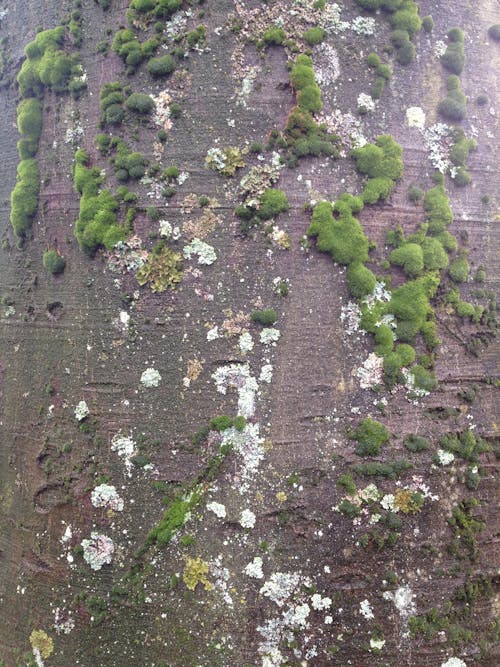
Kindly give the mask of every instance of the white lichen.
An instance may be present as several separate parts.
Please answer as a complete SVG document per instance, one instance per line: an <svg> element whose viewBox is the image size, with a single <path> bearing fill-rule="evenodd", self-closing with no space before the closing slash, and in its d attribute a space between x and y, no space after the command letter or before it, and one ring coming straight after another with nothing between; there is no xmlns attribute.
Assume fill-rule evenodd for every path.
<svg viewBox="0 0 500 667"><path fill-rule="evenodd" d="M407 122L409 127L415 127L421 130L425 129L425 123L426 117L425 113L421 107L410 107L406 109L406 116Z"/></svg>
<svg viewBox="0 0 500 667"><path fill-rule="evenodd" d="M357 100L357 108L359 113L364 114L374 111L376 106L375 101L371 96L365 93L359 93Z"/></svg>
<svg viewBox="0 0 500 667"><path fill-rule="evenodd" d="M89 413L89 409L86 402L82 399L77 405L75 408L74 412L75 418L79 421L81 421L87 417Z"/></svg>
<svg viewBox="0 0 500 667"><path fill-rule="evenodd" d="M311 596L311 605L314 609L319 611L331 608L332 602L331 598L327 597L322 597L320 594L316 593Z"/></svg>
<svg viewBox="0 0 500 667"><path fill-rule="evenodd" d="M438 460L440 465L445 466L450 464L454 461L455 457L453 453L442 449L439 449L436 454Z"/></svg>
<svg viewBox="0 0 500 667"><path fill-rule="evenodd" d="M83 549L83 557L93 570L100 570L103 565L111 563L115 547L113 541L108 537L95 531L92 531L90 539L82 540L81 545Z"/></svg>
<svg viewBox="0 0 500 667"><path fill-rule="evenodd" d="M374 614L371 606L368 600L366 599L360 602L360 612L365 619L369 620L374 618Z"/></svg>
<svg viewBox="0 0 500 667"><path fill-rule="evenodd" d="M141 383L144 387L149 388L158 387L161 380L161 375L158 370L150 367L145 370L142 374L140 379Z"/></svg>
<svg viewBox="0 0 500 667"><path fill-rule="evenodd" d="M246 509L241 512L239 522L242 527L247 529L251 529L255 527L256 518L255 514L249 509Z"/></svg>
<svg viewBox="0 0 500 667"><path fill-rule="evenodd" d="M299 585L301 578L299 573L294 573L274 572L260 589L260 594L267 597L280 607L284 605L288 598L290 598L296 590Z"/></svg>
<svg viewBox="0 0 500 667"><path fill-rule="evenodd" d="M207 509L214 513L218 518L225 518L226 516L226 508L223 504L213 501L208 503L207 502L206 508L207 506Z"/></svg>
<svg viewBox="0 0 500 667"><path fill-rule="evenodd" d="M91 502L94 507L106 507L115 511L122 511L124 506L124 501L118 494L115 486L104 483L94 488L91 494Z"/></svg>
<svg viewBox="0 0 500 667"><path fill-rule="evenodd" d="M270 364L265 364L261 369L259 380L262 382L271 383L273 374L273 366Z"/></svg>
<svg viewBox="0 0 500 667"><path fill-rule="evenodd" d="M230 365L220 367L212 374L212 378L215 382L218 391L225 395L228 387L236 388L238 393L238 413L246 418L253 416L255 409L255 396L258 389L258 384L255 378L250 374L249 364L228 364Z"/></svg>
<svg viewBox="0 0 500 667"><path fill-rule="evenodd" d="M265 345L272 345L274 346L280 337L280 331L275 328L263 328L260 334L260 342Z"/></svg>
<svg viewBox="0 0 500 667"><path fill-rule="evenodd" d="M198 265L211 265L216 261L217 257L215 250L212 246L197 238L194 238L188 245L184 246L183 251L184 258L191 259L192 255L196 255L198 258Z"/></svg>
<svg viewBox="0 0 500 667"><path fill-rule="evenodd" d="M240 335L239 340L239 347L242 352L246 353L252 351L254 347L254 342L252 337L249 332L245 332Z"/></svg>
<svg viewBox="0 0 500 667"><path fill-rule="evenodd" d="M263 562L261 557L256 556L251 562L247 564L243 571L246 575L252 578L259 579L263 579L264 575L262 568Z"/></svg>
<svg viewBox="0 0 500 667"><path fill-rule="evenodd" d="M445 662L441 664L441 667L467 667L466 663L461 659L455 657L451 657Z"/></svg>

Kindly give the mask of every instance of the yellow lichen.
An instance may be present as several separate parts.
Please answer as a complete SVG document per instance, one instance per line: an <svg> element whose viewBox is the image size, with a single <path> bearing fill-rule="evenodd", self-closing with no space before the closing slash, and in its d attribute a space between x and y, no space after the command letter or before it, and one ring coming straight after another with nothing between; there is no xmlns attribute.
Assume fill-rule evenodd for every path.
<svg viewBox="0 0 500 667"><path fill-rule="evenodd" d="M213 584L207 579L208 569L208 564L199 557L193 559L188 557L184 569L182 577L185 584L188 589L194 591L199 582L202 584L207 592L213 589Z"/></svg>
<svg viewBox="0 0 500 667"><path fill-rule="evenodd" d="M285 502L287 499L287 495L285 492L281 491L280 491L276 493L276 499L280 502Z"/></svg>
<svg viewBox="0 0 500 667"><path fill-rule="evenodd" d="M54 647L53 640L49 637L45 631L41 630L33 630L31 634L29 639L33 650L38 650L42 658L47 658L53 653Z"/></svg>
<svg viewBox="0 0 500 667"><path fill-rule="evenodd" d="M414 514L420 512L423 505L424 499L423 495L409 489L398 489L394 496L394 503L395 507L404 513L410 513Z"/></svg>

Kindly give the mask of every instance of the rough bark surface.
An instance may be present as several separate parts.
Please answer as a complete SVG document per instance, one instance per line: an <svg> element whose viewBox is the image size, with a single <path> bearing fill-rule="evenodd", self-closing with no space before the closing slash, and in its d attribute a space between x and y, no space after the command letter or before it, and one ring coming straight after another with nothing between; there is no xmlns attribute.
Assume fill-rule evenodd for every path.
<svg viewBox="0 0 500 667"><path fill-rule="evenodd" d="M470 427L493 446L498 438L498 346L491 331L480 327L485 342L474 356L466 346L479 329L436 305L440 344L436 357L437 390L413 403L404 390L375 392L361 388L355 372L373 349L373 336L346 333L340 310L350 299L344 270L314 248L300 247L311 217L306 202L361 191L362 182L346 149L341 159L304 158L295 169L283 168L276 186L286 192L291 208L275 221L291 238L289 251L272 245L262 228L242 236L234 214L239 180L259 159L251 152L233 179L206 168L205 157L210 148L265 142L272 128L282 130L295 103L283 48L243 46L243 63L259 69L245 107L236 103L240 85L230 56L242 42L230 15L243 9L231 0L207 0L187 18L187 29L207 25L207 45L181 62L185 79L152 80L143 66L128 79L117 55L97 53L96 45L124 25L128 3L113 0L105 13L93 0L83 0L81 58L89 88L76 102L68 95L44 94L43 129L38 155L43 181L31 240L17 249L9 222L9 198L16 179L16 74L37 26L57 26L72 12L72 2L11 2L0 24L0 37L7 36L9 84L0 90L0 297L0 658L7 667L32 664L31 631L45 630L55 647L43 663L53 667L149 665L175 667L273 665L439 667L452 657L483 667L498 665L493 626L499 598L478 594L471 613L455 623L473 632L466 640L451 640L449 634L409 637L408 618L455 602L456 588L482 576L493 586L498 560L495 453L481 455L481 483L475 492L464 486L466 463L458 458L447 468L433 463L441 435ZM180 287L158 294L138 285L133 274L114 273L101 250L93 259L81 252L72 230L80 206L71 175L75 146L65 141L66 130L78 123L85 130L79 144L89 151L91 163L107 168L107 188L116 189L110 165L97 151L94 139L99 132L99 92L104 84L118 79L147 94L172 89L185 110L169 132L160 161L162 169L174 164L190 175L167 205L147 196L147 185L128 185L139 194L134 229L149 250L158 227L145 214L146 206L162 206L162 217L181 227L202 215L201 208L189 212L182 202L189 193L217 198L217 226L204 240L215 248L218 261L207 267L186 260ZM463 128L479 142L467 161L473 183L462 189L446 183L455 219L449 229L467 249L472 274L484 264L486 293L498 292L500 235L495 206L498 181L498 44L486 36L488 27L499 20L497 2L421 1L419 15L433 15L434 31L416 36L417 59L407 67L397 65L374 113L360 118L366 139L389 133L403 146L404 174L387 202L366 207L358 217L368 238L377 243L370 264L380 276L387 230L398 225L411 234L424 219L423 206L408 202L407 188L415 182L429 189L432 170L421 134L406 125L405 108L420 105L432 125L446 76L432 50L454 25L464 28L467 61L461 80L469 102ZM260 424L263 458L247 485L240 454L229 454L185 525L168 545L136 555L164 511L163 497L190 485L204 470L216 447L211 440L194 445L190 437L217 415L238 413L236 389L218 393L212 375L222 365L248 363L259 385L252 422ZM424 483L431 494L418 514L401 514L400 537L394 546L362 545L374 507L353 520L337 510L345 493L336 485L339 476L361 461L347 432L367 415L384 422L392 436L378 461L408 458L414 466L396 479L355 478L359 490L374 482L382 495ZM363 60L390 40L385 15L375 14L377 30L374 36L330 35L326 40L338 53L340 74L334 83L322 87L325 115L337 109L356 115L356 96L369 90L373 78ZM477 559L453 556L448 549L454 535L448 521L454 505L474 495L486 527L476 535ZM76 547L94 531L109 535L115 544L113 563L93 572ZM155 163L153 147L158 126L129 120L117 132ZM111 445L115 434L131 435L152 466L134 466L130 476ZM251 311L275 307L280 338L274 346L259 343L260 327L248 321ZM91 491L103 481L115 486L125 505L120 513L92 506ZM222 324L242 311L255 349L244 355L236 337L222 334ZM189 559L206 561L212 590L188 589L182 578ZM281 606L265 594L265 586L280 572L296 576L296 584ZM68 261L63 275L54 277L42 269L42 253L55 246ZM431 439L431 450L413 455L403 447L403 436L414 433ZM162 376L158 388L144 388L139 379L146 368L156 368ZM82 430L73 413L79 400L88 403L90 427ZM265 648L264 629L273 618L283 624L269 640L282 659ZM262 559L263 578L252 578L243 571L256 556ZM273 292L273 278L290 281L290 294L282 299ZM352 2L344 2L342 18L349 21L363 12ZM255 527L243 528L239 520L244 509L256 515ZM462 299L475 301L473 279L460 287ZM226 518L219 518L205 506L212 501L225 505ZM273 366L272 382L258 380L263 364ZM184 382L192 360L199 361L200 375ZM390 595L409 595L406 607L399 611ZM476 400L468 404L458 394L475 386ZM312 600L316 592L332 604L318 610ZM283 616L304 613L308 604L305 625ZM74 625L69 633L55 629L58 619ZM217 325L222 336L209 342L206 333ZM128 328L120 324L120 311L131 315ZM245 9L276 5L251 0ZM490 99L485 107L474 102L484 92ZM68 525L73 533L68 542L61 542ZM384 415L375 406L386 397ZM373 641L386 640L379 651Z"/></svg>

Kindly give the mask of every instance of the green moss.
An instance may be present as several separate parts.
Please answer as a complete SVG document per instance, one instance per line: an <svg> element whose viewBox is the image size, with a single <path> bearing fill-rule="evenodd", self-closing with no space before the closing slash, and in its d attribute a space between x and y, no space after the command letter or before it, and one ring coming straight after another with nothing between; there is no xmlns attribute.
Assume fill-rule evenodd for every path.
<svg viewBox="0 0 500 667"><path fill-rule="evenodd" d="M271 308L267 309L261 310L256 310L251 313L251 321L261 324L265 326L270 326L274 324L277 320L277 316L275 310Z"/></svg>
<svg viewBox="0 0 500 667"><path fill-rule="evenodd" d="M466 282L469 275L469 265L466 258L465 254L461 254L452 261L449 268L449 273L452 280L457 283L461 283Z"/></svg>
<svg viewBox="0 0 500 667"><path fill-rule="evenodd" d="M351 201L348 196L338 201L334 210L339 214L337 219L333 217L334 207L328 202L322 202L316 205L313 211L311 222L307 232L309 236L317 237L317 246L319 250L330 253L334 261L344 264L350 264L354 262L366 262L368 258L368 240L363 231L359 222L352 214Z"/></svg>
<svg viewBox="0 0 500 667"><path fill-rule="evenodd" d="M472 431L468 430L459 433L447 434L442 437L440 441L440 447L445 450L451 452L466 461L473 463L478 463L481 455L484 453L491 451L491 446L484 440L478 436L476 437Z"/></svg>
<svg viewBox="0 0 500 667"><path fill-rule="evenodd" d="M423 30L427 33L431 33L434 27L434 22L432 16L428 15L429 16L425 16L422 20L422 26Z"/></svg>
<svg viewBox="0 0 500 667"><path fill-rule="evenodd" d="M347 272L347 277L349 289L352 295L358 298L360 298L372 293L376 283L376 279L375 276L370 269L360 262L352 262L349 266Z"/></svg>
<svg viewBox="0 0 500 667"><path fill-rule="evenodd" d="M45 269L50 273L54 274L58 274L63 272L66 264L65 260L56 250L52 249L43 253L43 257L42 262Z"/></svg>
<svg viewBox="0 0 500 667"><path fill-rule="evenodd" d="M215 417L210 420L210 428L217 431L221 432L230 428L233 426L233 420L231 417L224 415Z"/></svg>
<svg viewBox="0 0 500 667"><path fill-rule="evenodd" d="M167 54L160 57L155 58L151 58L148 62L148 72L154 77L165 77L169 75L174 71L176 66L176 62L172 55Z"/></svg>
<svg viewBox="0 0 500 667"><path fill-rule="evenodd" d="M11 207L10 220L16 236L20 239L24 239L28 236L38 205L38 197L40 181L39 169L37 161L33 159L21 160L17 168L17 177L15 186L11 194Z"/></svg>
<svg viewBox="0 0 500 667"><path fill-rule="evenodd" d="M424 200L424 208L426 212L426 220L429 224L429 233L434 234L439 234L447 229L446 228L453 220L453 213L450 207L448 198L443 185L437 185L426 193Z"/></svg>
<svg viewBox="0 0 500 667"><path fill-rule="evenodd" d="M460 559L468 559L472 562L476 561L479 553L476 540L476 535L484 529L486 524L481 518L475 518L473 514L475 509L480 504L476 498L469 498L461 502L452 509L452 516L447 520L454 533L454 538L452 542L449 546L450 553Z"/></svg>
<svg viewBox="0 0 500 667"><path fill-rule="evenodd" d="M404 437L403 443L406 448L411 452L415 453L428 450L430 446L429 440L423 437L413 434Z"/></svg>
<svg viewBox="0 0 500 667"><path fill-rule="evenodd" d="M355 452L360 456L374 456L378 455L383 445L387 443L389 439L389 434L384 425L377 421L370 418L364 418L358 425L351 437L358 442L358 446Z"/></svg>
<svg viewBox="0 0 500 667"><path fill-rule="evenodd" d="M456 75L460 75L463 70L465 62L465 55L463 41L463 32L459 29L456 28L451 30L448 34L450 41L445 52L441 57L441 62L444 68Z"/></svg>
<svg viewBox="0 0 500 667"><path fill-rule="evenodd" d="M274 218L281 213L289 210L289 203L286 194L282 191L278 189L268 188L263 194L260 200L260 205L256 212L258 217L263 220Z"/></svg>
<svg viewBox="0 0 500 667"><path fill-rule="evenodd" d="M87 168L88 156L85 151L79 150L75 155L74 178L75 189L81 194L80 203L80 214L75 226L75 235L81 248L87 253L92 254L102 245L110 249L119 241L125 239L125 230L117 222L116 211L119 205L117 201L108 190L98 191L103 179L98 168Z"/></svg>
<svg viewBox="0 0 500 667"><path fill-rule="evenodd" d="M148 114L152 111L154 107L154 103L152 98L148 95L141 93L132 93L126 100L125 104L127 108L131 111L140 115L144 115Z"/></svg>
<svg viewBox="0 0 500 667"><path fill-rule="evenodd" d="M20 102L17 109L17 123L19 132L36 147L38 143L42 127L42 111L40 101L36 98L27 98Z"/></svg>
<svg viewBox="0 0 500 667"><path fill-rule="evenodd" d="M311 46L319 44L324 40L326 35L326 31L320 26L316 26L309 29L304 33L303 37L306 42Z"/></svg>
<svg viewBox="0 0 500 667"><path fill-rule="evenodd" d="M351 467L351 470L356 474L360 476L371 476L386 477L391 479L395 479L401 473L413 467L413 465L408 461L401 459L389 463L373 462L369 462L361 464L356 464Z"/></svg>
<svg viewBox="0 0 500 667"><path fill-rule="evenodd" d="M393 190L396 181L401 177L403 172L402 149L390 135L380 135L376 140L375 144L368 144L352 151L352 156L355 160L357 170L369 177L362 196L367 203L375 203L380 199L385 200Z"/></svg>
<svg viewBox="0 0 500 667"><path fill-rule="evenodd" d="M427 237L423 239L421 246L422 248L424 265L427 270L434 271L441 270L447 268L449 261L448 255L437 237Z"/></svg>
<svg viewBox="0 0 500 667"><path fill-rule="evenodd" d="M377 355L385 357L387 355L392 351L394 343L393 333L391 327L381 324L377 329L375 335L375 352Z"/></svg>
<svg viewBox="0 0 500 667"><path fill-rule="evenodd" d="M286 38L286 34L282 28L277 26L272 26L265 31L262 37L263 42L268 46L271 45L281 45Z"/></svg>
<svg viewBox="0 0 500 667"><path fill-rule="evenodd" d="M343 499L339 504L338 508L341 513L347 516L352 519L358 516L361 512L361 507L353 503L346 499Z"/></svg>
<svg viewBox="0 0 500 667"><path fill-rule="evenodd" d="M423 252L421 246L415 243L405 243L405 244L391 252L390 259L391 264L402 266L405 273L411 278L416 277L422 273L424 266Z"/></svg>
<svg viewBox="0 0 500 667"><path fill-rule="evenodd" d="M500 41L500 24L492 24L488 29L488 33L489 37L495 41Z"/></svg>
<svg viewBox="0 0 500 667"><path fill-rule="evenodd" d="M345 491L348 495L352 495L356 493L357 489L356 484L355 484L351 474L345 473L338 478L337 482L337 486Z"/></svg>

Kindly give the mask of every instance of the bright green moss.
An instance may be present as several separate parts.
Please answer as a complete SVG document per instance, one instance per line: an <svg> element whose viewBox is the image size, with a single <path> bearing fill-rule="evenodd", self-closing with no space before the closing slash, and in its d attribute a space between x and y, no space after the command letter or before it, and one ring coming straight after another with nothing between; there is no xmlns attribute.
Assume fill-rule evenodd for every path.
<svg viewBox="0 0 500 667"><path fill-rule="evenodd" d="M17 168L17 177L16 184L11 194L11 209L10 220L16 236L20 239L24 239L28 236L38 205L38 198L40 179L39 169L37 161L33 159L21 160Z"/></svg>
<svg viewBox="0 0 500 667"><path fill-rule="evenodd" d="M364 418L358 425L351 438L358 442L356 453L361 456L374 456L378 455L383 445L387 443L389 439L389 434L385 426L379 422L370 418Z"/></svg>

